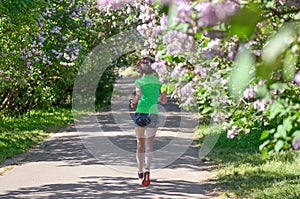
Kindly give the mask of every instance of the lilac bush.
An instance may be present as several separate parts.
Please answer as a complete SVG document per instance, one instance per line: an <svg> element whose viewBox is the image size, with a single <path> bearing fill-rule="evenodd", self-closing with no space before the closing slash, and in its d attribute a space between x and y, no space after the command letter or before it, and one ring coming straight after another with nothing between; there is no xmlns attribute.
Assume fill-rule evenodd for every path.
<svg viewBox="0 0 300 199"><path fill-rule="evenodd" d="M0 7L1 16L0 23L1 30L7 34L1 34L0 41L1 45L0 62L1 66L0 81L1 81L0 88L0 110L1 114L16 115L24 113L32 108L43 107L47 107L55 105L67 105L71 103L72 88L78 68L89 52L103 40L135 23L131 16L137 11L133 5L126 5L126 10L120 10L117 12L105 12L93 0L83 0L79 1L69 0L64 1L60 0L52 0L49 2L35 5L33 1L28 7L27 16L22 20L18 18L21 11L14 13L4 10ZM104 84L99 87L100 90L106 86L114 76L111 68L106 77L108 78L100 83ZM19 1L11 2L10 7L20 5Z"/></svg>
<svg viewBox="0 0 300 199"><path fill-rule="evenodd" d="M299 4L297 0L271 1L265 4L260 1L241 2L237 0L214 1L164 0L160 1L140 0L118 0L73 1L52 0L50 5L43 7L36 7L34 11L39 14L35 22L20 28L20 34L10 34L9 31L13 23L9 17L1 15L0 26L9 33L1 39L2 49L0 62L3 67L0 71L1 88L1 110L17 106L12 99L18 99L19 107L35 107L40 102L47 104L59 104L63 101L69 100L76 71L80 63L99 42L129 28L135 28L145 38L144 49L127 56L137 57L152 56L156 61L152 66L165 85L164 89L173 97L179 99L181 106L188 109L197 107L200 114L214 122L222 123L229 139L240 138L243 133L248 134L255 130L261 132L262 144L260 148L263 154L291 149L298 149L299 113L300 80L299 65L299 13ZM106 80L99 83L112 81L113 68L111 68ZM6 40L10 41L11 46L6 44ZM14 64L19 68L14 71ZM11 24L5 28L3 24ZM27 31L30 27L31 33ZM19 43L14 41L24 41Z"/></svg>
<svg viewBox="0 0 300 199"><path fill-rule="evenodd" d="M76 64L79 59L82 50L86 44L82 42L86 33L90 25L90 21L87 17L87 6L89 6L86 2L64 1L59 1L53 0L48 7L41 7L31 11L39 14L32 21L31 26L24 26L33 30L25 33L21 38L24 42L20 52L16 52L12 57L2 57L6 73L14 72L14 77L8 77L11 81L7 82L7 86L3 90L1 98L2 102L2 109L10 109L11 112L18 111L22 112L39 105L46 106L53 104L59 104L66 100L70 95L71 87L77 68ZM14 42L18 44L18 37L24 33L22 29L15 32L17 37L8 36L11 40L10 45ZM11 65L8 63L14 60L21 60ZM19 49L13 44L13 49ZM15 81L16 78L22 81ZM11 102L14 97L15 102Z"/></svg>
<svg viewBox="0 0 300 199"><path fill-rule="evenodd" d="M279 30L286 25L286 20L290 23L298 21L297 15L300 11L294 2L290 1L283 5L278 2L269 5L249 3L241 5L239 1L230 0L217 2L204 1L191 3L187 1L173 1L168 10L175 8L176 12L168 12L168 21L164 13L159 20L153 15L158 14L151 5L145 5L144 10L151 10L152 15L137 28L141 34L148 38L146 46L151 46L147 55L155 57L157 62L154 66L161 79L168 83L168 92L181 101L181 105L187 108L196 102L202 115L211 117L213 121L224 123L224 127L227 131L227 137L231 139L239 137L241 133L250 134L252 129L259 129L263 132L261 149L264 155L273 151L277 152L291 147L291 138L295 137L293 133L299 128L299 120L295 119L299 114L298 104L299 96L299 78L298 72L291 78L295 70L299 68L298 62L299 42L299 26L295 24L293 28L286 26L286 31ZM276 56L281 57L282 61L268 63L264 58L269 49L263 46L269 42L279 49ZM249 64L242 60L238 61L236 56L242 44L251 54L248 59L251 63L248 71L241 72L245 69L244 64ZM231 80L234 76L238 80L234 83L240 82L248 86L236 91L232 90ZM294 37L286 44L282 45L283 50L276 46L280 41L276 39L276 33L278 38L283 37ZM277 103L289 110L284 114L277 115ZM240 71L234 74L234 70ZM292 126L287 129L286 125ZM242 57L243 52L239 52ZM291 119L289 115L294 115ZM245 24L246 19L249 23Z"/></svg>

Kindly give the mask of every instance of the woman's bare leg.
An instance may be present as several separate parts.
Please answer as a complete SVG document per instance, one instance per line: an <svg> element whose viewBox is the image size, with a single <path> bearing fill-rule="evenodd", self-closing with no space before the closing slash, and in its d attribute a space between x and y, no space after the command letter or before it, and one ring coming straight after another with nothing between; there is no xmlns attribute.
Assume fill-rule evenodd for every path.
<svg viewBox="0 0 300 199"><path fill-rule="evenodd" d="M146 141L145 145L146 143L145 150L145 164L146 164L145 168L148 170L150 170L151 162L152 164L153 154L153 146L155 137L157 130L157 128L147 128L146 137Z"/></svg>
<svg viewBox="0 0 300 199"><path fill-rule="evenodd" d="M144 150L145 146L145 128L141 127L135 127L136 136L137 142L136 156L138 169L138 172L143 172L143 168L144 164L145 156Z"/></svg>

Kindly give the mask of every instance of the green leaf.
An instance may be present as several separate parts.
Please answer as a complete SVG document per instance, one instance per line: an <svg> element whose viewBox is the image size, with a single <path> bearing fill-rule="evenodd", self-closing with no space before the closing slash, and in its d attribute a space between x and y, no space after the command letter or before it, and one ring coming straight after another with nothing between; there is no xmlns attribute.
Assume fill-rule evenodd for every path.
<svg viewBox="0 0 300 199"><path fill-rule="evenodd" d="M187 23L179 23L181 24L177 25L175 29L178 30L182 31L182 32L186 33L190 25Z"/></svg>
<svg viewBox="0 0 300 199"><path fill-rule="evenodd" d="M202 38L203 33L199 32L198 31L195 35L196 39L199 40Z"/></svg>
<svg viewBox="0 0 300 199"><path fill-rule="evenodd" d="M203 111L200 112L203 114L205 114L211 111L213 109L210 107L206 107L208 108L204 108Z"/></svg>
<svg viewBox="0 0 300 199"><path fill-rule="evenodd" d="M290 131L293 127L292 123L292 119L293 118L289 117L285 119L284 118L283 125L286 130L286 131Z"/></svg>
<svg viewBox="0 0 300 199"><path fill-rule="evenodd" d="M253 6L252 8L248 7L246 7L240 10L236 15L232 16L229 20L229 31L231 35L236 35L241 39L248 39L252 36L254 31L255 31L256 25L261 19L261 14L260 16L261 10L257 7L259 6Z"/></svg>
<svg viewBox="0 0 300 199"><path fill-rule="evenodd" d="M290 51L288 51L285 56L283 67L283 76L286 81L290 81L293 80L296 71L296 67L298 59L298 54L293 53ZM298 46L297 47L298 49Z"/></svg>
<svg viewBox="0 0 300 199"><path fill-rule="evenodd" d="M293 135L295 137L296 137L300 138L300 130L298 130L294 132Z"/></svg>
<svg viewBox="0 0 300 199"><path fill-rule="evenodd" d="M290 90L290 87L285 83L275 83L271 85L270 88L276 90L282 91L283 90Z"/></svg>
<svg viewBox="0 0 300 199"><path fill-rule="evenodd" d="M236 98L242 97L241 96L243 91L247 88L252 77L252 75L250 72L251 69L254 64L254 58L253 58L251 53L248 49L241 47L237 55L236 62L235 60L234 68L231 74L230 80L231 94Z"/></svg>
<svg viewBox="0 0 300 199"><path fill-rule="evenodd" d="M262 151L270 142L270 140L266 140L264 143L259 146L259 150Z"/></svg>
<svg viewBox="0 0 300 199"><path fill-rule="evenodd" d="M284 144L284 141L282 140L278 140L274 147L275 152L279 152L282 148Z"/></svg>
<svg viewBox="0 0 300 199"><path fill-rule="evenodd" d="M273 119L280 113L284 110L284 106L277 100L275 100L270 109L270 113L269 118L271 120Z"/></svg>
<svg viewBox="0 0 300 199"><path fill-rule="evenodd" d="M263 131L261 135L260 140L264 140L264 139L268 138L269 134L269 132L270 131L267 130Z"/></svg>
<svg viewBox="0 0 300 199"><path fill-rule="evenodd" d="M279 125L277 128L277 130L275 134L274 135L275 138L286 138L287 134L285 127L283 125Z"/></svg>
<svg viewBox="0 0 300 199"><path fill-rule="evenodd" d="M164 83L161 87L161 92L167 92L168 86L165 84Z"/></svg>
<svg viewBox="0 0 300 199"><path fill-rule="evenodd" d="M259 98L266 98L267 97L269 93L268 89L266 85L260 85L262 86L258 86L256 93L256 97Z"/></svg>
<svg viewBox="0 0 300 199"><path fill-rule="evenodd" d="M261 151L261 153L263 157L263 158L267 158L268 156L268 149L267 148L263 148Z"/></svg>
<svg viewBox="0 0 300 199"><path fill-rule="evenodd" d="M293 26L290 24L283 27L267 44L264 48L262 53L262 57L265 62L266 63L271 67L275 62L278 56L284 52L290 45L293 41L293 38L295 34L295 30Z"/></svg>
<svg viewBox="0 0 300 199"><path fill-rule="evenodd" d="M242 124L247 124L248 122L246 118L247 117L244 117L239 120L242 122L244 123Z"/></svg>

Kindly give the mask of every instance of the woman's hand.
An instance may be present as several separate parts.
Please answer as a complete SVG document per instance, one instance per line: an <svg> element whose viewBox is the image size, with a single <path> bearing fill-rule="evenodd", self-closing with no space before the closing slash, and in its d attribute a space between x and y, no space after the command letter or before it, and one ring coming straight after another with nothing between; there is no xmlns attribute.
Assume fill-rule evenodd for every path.
<svg viewBox="0 0 300 199"><path fill-rule="evenodd" d="M166 92L161 92L158 99L159 102L164 104L167 103L167 96Z"/></svg>
<svg viewBox="0 0 300 199"><path fill-rule="evenodd" d="M131 103L131 107L134 108L137 106L139 99L140 101L141 95L141 88L138 86L136 87L135 96Z"/></svg>

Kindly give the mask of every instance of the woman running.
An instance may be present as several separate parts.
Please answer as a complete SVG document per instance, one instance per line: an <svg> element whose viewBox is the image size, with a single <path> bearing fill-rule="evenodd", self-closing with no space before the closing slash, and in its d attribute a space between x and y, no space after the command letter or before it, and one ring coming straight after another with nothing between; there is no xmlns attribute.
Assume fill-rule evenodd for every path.
<svg viewBox="0 0 300 199"><path fill-rule="evenodd" d="M150 182L150 168L153 156L153 145L156 132L159 125L158 109L157 104L158 102L165 103L167 102L166 92L161 92L161 88L162 84L157 78L154 74L154 70L150 66L155 62L149 58L141 58L137 63L135 67L137 71L143 76L138 79L134 83L136 87L136 94L131 104L132 108L136 108L134 119L135 125L136 123L135 129L137 141L137 145L136 154L138 170L138 176L144 186L149 186ZM145 167L143 166L145 161Z"/></svg>

